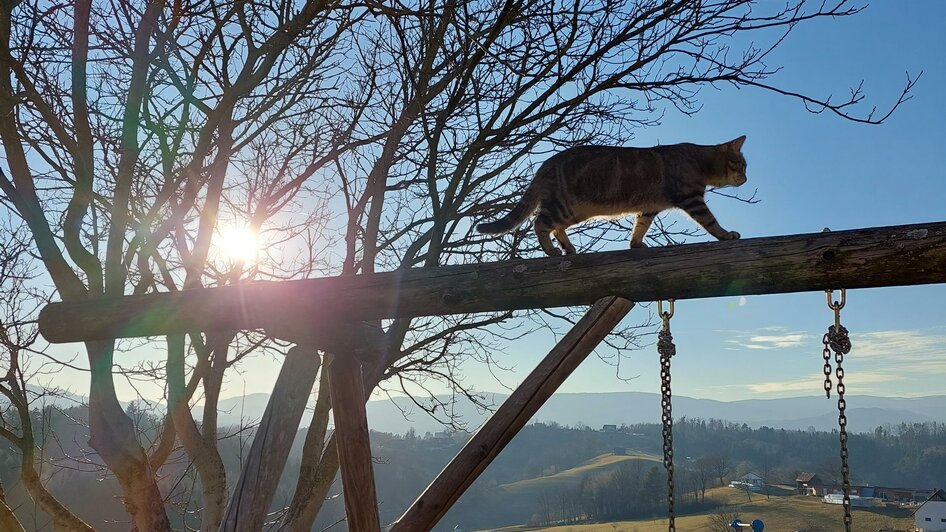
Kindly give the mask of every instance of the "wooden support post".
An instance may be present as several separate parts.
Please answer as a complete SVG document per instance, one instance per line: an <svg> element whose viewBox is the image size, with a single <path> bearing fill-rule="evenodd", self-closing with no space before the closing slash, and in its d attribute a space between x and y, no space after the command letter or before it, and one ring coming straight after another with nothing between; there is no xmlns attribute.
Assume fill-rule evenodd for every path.
<svg viewBox="0 0 946 532"><path fill-rule="evenodd" d="M431 530L455 502L567 378L633 307L633 302L617 297L607 297L596 302L486 422L394 525L390 532L417 532Z"/></svg>
<svg viewBox="0 0 946 532"><path fill-rule="evenodd" d="M337 325L342 322L589 304L602 297L619 295L633 301L692 298L909 285L946 282L946 222L638 249L490 263L412 269L374 274L291 281L255 283L99 300L75 301L46 305L39 317L40 331L49 342L69 342L214 330L276 329L281 325L304 322L311 330L308 341L327 352L352 353L343 345L358 342L373 334L370 329L359 331Z"/></svg>
<svg viewBox="0 0 946 532"><path fill-rule="evenodd" d="M220 527L220 532L255 532L263 529L266 516L275 493L320 367L319 356L315 348L296 346L289 350L284 361L251 447Z"/></svg>
<svg viewBox="0 0 946 532"><path fill-rule="evenodd" d="M336 447L338 455L349 532L379 532L380 525L365 405L365 394L360 362L353 357L335 356L328 366L329 372L333 417L335 425Z"/></svg>

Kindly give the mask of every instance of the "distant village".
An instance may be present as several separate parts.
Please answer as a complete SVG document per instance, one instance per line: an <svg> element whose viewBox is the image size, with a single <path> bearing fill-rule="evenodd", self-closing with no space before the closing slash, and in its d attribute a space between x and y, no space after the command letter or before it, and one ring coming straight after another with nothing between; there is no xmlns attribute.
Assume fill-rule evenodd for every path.
<svg viewBox="0 0 946 532"><path fill-rule="evenodd" d="M942 489L901 488L895 487L860 485L851 485L848 491L851 507L873 507L891 505L902 507L914 507L915 532L946 532L946 492ZM796 490L800 495L820 496L827 504L843 504L844 492L843 486L837 484L823 482L817 474L809 473L801 473L795 480ZM754 474L749 474L745 478L732 482L730 486L738 485L754 491L761 490L764 485L761 478Z"/></svg>
<svg viewBox="0 0 946 532"><path fill-rule="evenodd" d="M911 488L864 485L851 485L847 493L852 507L881 507L891 505L913 509L915 525L915 532L946 532L946 491L938 488ZM842 485L823 481L817 474L802 472L795 479L795 491L800 495L821 497L824 503L842 505L844 498L844 490ZM749 472L730 481L728 487L757 492L762 492L766 486L763 477L754 472ZM601 432L618 432L618 425L606 424L601 427ZM613 452L616 456L628 453L626 448L615 448Z"/></svg>

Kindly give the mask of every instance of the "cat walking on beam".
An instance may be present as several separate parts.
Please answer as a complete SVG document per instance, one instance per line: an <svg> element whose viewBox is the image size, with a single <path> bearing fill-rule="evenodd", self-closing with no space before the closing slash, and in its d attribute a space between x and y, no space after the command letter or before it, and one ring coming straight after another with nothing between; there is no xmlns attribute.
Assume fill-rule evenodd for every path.
<svg viewBox="0 0 946 532"><path fill-rule="evenodd" d="M557 256L563 252L552 244L550 236L554 236L566 254L577 253L566 233L568 227L592 218L612 218L637 214L630 241L630 248L644 247L643 239L653 220L660 212L672 208L681 208L709 233L720 240L739 239L739 233L723 229L704 201L707 187L740 186L746 182L746 161L741 152L746 136L722 144L708 146L685 143L644 148L600 146L579 146L567 149L554 155L542 164L521 198L511 211L497 221L477 225L477 232L488 234L502 234L519 226L538 210L533 226L539 242L546 255Z"/></svg>

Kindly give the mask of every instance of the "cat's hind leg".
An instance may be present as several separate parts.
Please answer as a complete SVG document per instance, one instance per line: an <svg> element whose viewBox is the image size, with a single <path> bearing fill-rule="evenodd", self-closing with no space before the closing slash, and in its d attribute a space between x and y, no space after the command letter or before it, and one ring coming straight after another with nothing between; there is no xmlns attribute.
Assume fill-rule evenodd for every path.
<svg viewBox="0 0 946 532"><path fill-rule="evenodd" d="M567 226L563 226L554 230L552 234L556 239L559 243L565 254L574 254L577 252L576 249L570 241L567 235Z"/></svg>
<svg viewBox="0 0 946 532"><path fill-rule="evenodd" d="M639 248L646 247L643 241L646 234L658 213L658 212L639 213L636 217L630 241L630 248Z"/></svg>
<svg viewBox="0 0 946 532"><path fill-rule="evenodd" d="M548 213L541 210L534 223L534 230L540 245L545 253L549 256L558 256L562 254L562 251L553 246L550 235L555 229L551 218Z"/></svg>

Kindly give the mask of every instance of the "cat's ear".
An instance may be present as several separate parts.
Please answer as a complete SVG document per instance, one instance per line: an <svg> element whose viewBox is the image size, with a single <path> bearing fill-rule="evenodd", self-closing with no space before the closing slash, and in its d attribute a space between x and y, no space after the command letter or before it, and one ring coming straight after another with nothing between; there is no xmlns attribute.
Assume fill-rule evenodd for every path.
<svg viewBox="0 0 946 532"><path fill-rule="evenodd" d="M746 140L746 136L744 135L733 140L728 142L719 146L726 151L736 152L740 152L743 145Z"/></svg>

